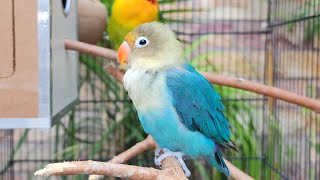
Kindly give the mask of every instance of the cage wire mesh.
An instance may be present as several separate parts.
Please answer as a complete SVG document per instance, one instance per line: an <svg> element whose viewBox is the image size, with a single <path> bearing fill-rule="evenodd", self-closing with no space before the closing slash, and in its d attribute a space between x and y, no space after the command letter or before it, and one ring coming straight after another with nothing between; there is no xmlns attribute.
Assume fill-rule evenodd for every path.
<svg viewBox="0 0 320 180"><path fill-rule="evenodd" d="M167 24L176 32L178 37L183 43L186 58L199 70L239 77L273 86L313 98L319 99L320 93L319 77L320 73L320 0L189 0L160 0L161 21ZM103 67L112 63L96 57L80 55L80 103L59 122L49 130L32 129L0 130L0 179L36 179L32 174L50 162L88 159L106 161L146 137L141 127L132 104L121 85L105 72ZM252 93L215 85L215 89L221 94L226 108L226 114L230 121L234 135L233 139L238 147L240 153L226 152L227 158L238 167L256 179L320 179L320 115L305 108ZM226 178L201 160L187 160L192 173L192 179ZM141 166L153 166L153 152L148 152L129 162ZM84 179L88 176L66 176L62 179ZM108 46L107 35L100 45ZM52 177L48 179L60 179L60 177ZM109 1L103 1L108 5Z"/></svg>

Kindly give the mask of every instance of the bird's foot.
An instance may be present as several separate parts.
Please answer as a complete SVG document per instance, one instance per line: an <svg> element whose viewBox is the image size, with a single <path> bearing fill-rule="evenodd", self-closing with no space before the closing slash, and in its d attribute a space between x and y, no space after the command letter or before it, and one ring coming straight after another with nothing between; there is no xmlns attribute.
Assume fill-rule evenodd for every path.
<svg viewBox="0 0 320 180"><path fill-rule="evenodd" d="M155 159L161 155L161 149L157 147L155 151Z"/></svg>
<svg viewBox="0 0 320 180"><path fill-rule="evenodd" d="M183 159L184 154L181 152L173 152L168 149L165 148L161 151L163 151L163 154L160 155L161 150L157 148L156 153L155 151L155 156L154 163L159 166L160 166L162 161L168 157L172 157L176 158L179 162L187 177L190 177L191 173L187 167Z"/></svg>

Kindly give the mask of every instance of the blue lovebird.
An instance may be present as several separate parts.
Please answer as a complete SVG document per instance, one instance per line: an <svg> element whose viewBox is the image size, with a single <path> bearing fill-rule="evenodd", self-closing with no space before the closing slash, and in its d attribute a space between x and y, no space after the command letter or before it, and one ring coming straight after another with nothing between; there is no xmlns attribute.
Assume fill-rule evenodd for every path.
<svg viewBox="0 0 320 180"><path fill-rule="evenodd" d="M118 60L121 65L128 68L123 78L124 86L136 109L141 123L145 132L153 137L157 144L158 148L155 153L155 164L160 165L162 160L170 156L177 158L187 176L191 175L183 160L185 156L196 158L202 157L228 177L230 173L224 161L222 152L224 148L237 150L234 144L231 140L230 124L223 113L224 107L221 101L221 98L209 82L188 63L184 59L182 46L172 31L166 26L158 22L144 23L130 32L126 36L118 51Z"/></svg>

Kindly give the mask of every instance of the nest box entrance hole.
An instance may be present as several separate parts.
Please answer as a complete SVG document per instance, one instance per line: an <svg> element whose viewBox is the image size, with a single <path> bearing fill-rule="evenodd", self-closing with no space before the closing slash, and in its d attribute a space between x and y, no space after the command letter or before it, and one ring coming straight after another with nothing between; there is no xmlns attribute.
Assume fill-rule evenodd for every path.
<svg viewBox="0 0 320 180"><path fill-rule="evenodd" d="M67 16L70 10L71 2L71 0L62 0L62 5L64 14Z"/></svg>

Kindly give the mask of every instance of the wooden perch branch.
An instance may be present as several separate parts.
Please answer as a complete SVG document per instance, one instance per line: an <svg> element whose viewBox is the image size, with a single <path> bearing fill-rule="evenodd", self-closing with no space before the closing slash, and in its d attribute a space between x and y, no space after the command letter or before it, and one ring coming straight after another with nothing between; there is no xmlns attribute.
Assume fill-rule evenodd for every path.
<svg viewBox="0 0 320 180"><path fill-rule="evenodd" d="M123 163L140 154L145 151L152 150L156 148L156 144L153 138L149 135L146 139L138 143L126 151L116 156L111 160L108 162L117 163ZM231 163L228 160L224 159L225 162L230 171L230 175L233 179L242 180L253 180L253 178L243 172ZM173 162L178 163L174 158L167 158L162 162L162 166L165 170L167 168L171 168ZM175 167L179 167L179 164L174 166ZM181 168L178 169L182 170Z"/></svg>
<svg viewBox="0 0 320 180"><path fill-rule="evenodd" d="M90 161L78 161L58 163L53 163L48 165L43 169L39 170L33 174L36 176L65 175L86 174L91 174L133 179L152 179L175 180L186 180L184 173L178 162L175 158L171 157L167 158L162 162L162 166L163 170L159 170L152 168L141 167L129 165L115 164L116 163L123 163L144 152L145 151L154 149L156 145L152 137L148 136L146 139L138 143L126 151L113 158L113 159L106 163L102 162Z"/></svg>
<svg viewBox="0 0 320 180"><path fill-rule="evenodd" d="M161 174L161 170L159 170L152 168L141 167L129 165L109 163L93 161L74 161L70 162L65 162L48 164L45 168L37 171L33 174L36 176L40 176L63 175L87 174L97 174L101 175L117 177L121 178L140 179L155 179Z"/></svg>
<svg viewBox="0 0 320 180"><path fill-rule="evenodd" d="M129 149L122 153L116 156L108 162L115 163L123 163L144 152L145 151L152 150L156 148L156 144L153 138L149 135L146 139L138 143ZM160 173L159 176L163 177L165 179L169 177L175 180L180 180L187 179L180 165L176 159L172 157L167 157L169 158L164 159L161 164L162 169L167 170L169 169L170 171L164 173Z"/></svg>
<svg viewBox="0 0 320 180"><path fill-rule="evenodd" d="M93 161L77 161L56 163L48 164L45 168L37 171L33 174L36 176L41 176L62 175L91 174L97 174L107 176L111 176L121 178L125 178L143 180L153 180L157 179L162 180L187 180L181 168L176 168L180 166L177 161L172 158L168 158L166 167L164 167L164 170L160 170L152 168L141 167L129 165L109 163Z"/></svg>
<svg viewBox="0 0 320 180"><path fill-rule="evenodd" d="M248 81L244 79L240 78L227 77L220 75L215 75L211 73L203 72L202 71L202 75L211 82L217 84L245 90L253 92L278 99L291 103L306 107L313 110L317 112L320 112L320 101L293 93L288 91L283 90L278 88L272 87L257 83Z"/></svg>
<svg viewBox="0 0 320 180"><path fill-rule="evenodd" d="M101 57L108 59L116 59L117 53L116 51L98 46L89 44L74 40L66 39L64 41L65 45L65 49L72 50L74 50L82 53L96 56Z"/></svg>
<svg viewBox="0 0 320 180"><path fill-rule="evenodd" d="M228 167L228 170L229 168L231 178L235 180L254 180L253 178L239 169L230 162L228 160L224 159L225 162L227 167Z"/></svg>
<svg viewBox="0 0 320 180"><path fill-rule="evenodd" d="M156 144L152 137L148 136L146 139L138 143L126 151L116 156L111 160L107 163L91 161L79 161L59 163L55 163L47 165L44 169L39 170L34 174L37 176L63 175L86 174L94 174L117 177L135 179L164 179L183 180L187 179L177 160L174 158L170 157L163 160L162 165L163 170L159 170L152 168L139 167L135 166L114 164L115 163L123 163L144 152L145 151L155 149ZM225 159L224 159L230 171L230 175L232 179L241 180L253 180L253 178L249 176L240 170Z"/></svg>
<svg viewBox="0 0 320 180"><path fill-rule="evenodd" d="M320 113L320 101L310 98L303 96L287 91L277 88L264 85L257 83L251 82L241 78L237 78L227 77L220 75L215 75L211 73L207 73L203 72L202 74L212 83L216 84L245 90L253 92L278 99L291 103L306 107L316 112ZM75 50L80 52L89 54L101 57L112 60L116 60L116 55L117 53L113 50L101 47L88 44L73 40L65 40L65 49ZM122 78L123 74L118 68L112 67L107 67L106 71L110 73L120 82L122 82Z"/></svg>
<svg viewBox="0 0 320 180"><path fill-rule="evenodd" d="M129 149L114 157L109 161L107 162L114 163L121 163L121 164L128 161L133 158L140 154L141 154L145 151L152 150L156 148L156 145L154 139L149 135L146 139L140 142L133 146Z"/></svg>

